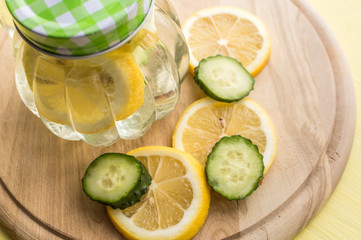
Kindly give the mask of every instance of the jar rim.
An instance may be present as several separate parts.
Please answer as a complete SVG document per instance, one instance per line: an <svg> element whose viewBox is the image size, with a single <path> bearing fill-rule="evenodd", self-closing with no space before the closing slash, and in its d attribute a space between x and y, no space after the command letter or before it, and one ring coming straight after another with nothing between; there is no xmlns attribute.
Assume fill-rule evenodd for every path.
<svg viewBox="0 0 361 240"><path fill-rule="evenodd" d="M57 29L47 28L48 34L44 30L46 24L42 25L41 20L41 13L37 12L39 16L34 18L30 17L35 13L24 13L31 7L35 8L35 5L31 6L32 1L22 0L6 0L9 10L13 17L15 27L20 36L30 45L42 53L60 58L86 58L106 53L120 47L135 35L147 20L149 14L152 10L154 4L154 0L129 0L122 4L129 4L128 8L121 8L118 3L123 1L115 0L90 0L86 3L99 3L107 4L116 2L119 9L118 13L115 8L116 19L114 21L114 15L106 17L105 12L106 9L99 6L98 15L103 13L104 23L96 23L95 32L87 32L83 31L70 33L67 35L56 33L63 31L67 27ZM40 0L40 2L57 2L63 4L72 0ZM69 29L83 23L74 23L68 25ZM68 10L60 16L72 14L72 10ZM51 8L46 8L53 11L57 10L61 7L56 8L56 4ZM39 21L34 24L35 20ZM108 20L108 26L106 23Z"/></svg>

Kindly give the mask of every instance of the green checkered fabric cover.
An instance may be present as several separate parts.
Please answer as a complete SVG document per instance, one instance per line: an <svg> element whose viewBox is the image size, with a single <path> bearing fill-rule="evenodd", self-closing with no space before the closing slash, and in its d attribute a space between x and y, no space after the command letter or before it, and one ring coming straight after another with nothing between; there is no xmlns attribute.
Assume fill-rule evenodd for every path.
<svg viewBox="0 0 361 240"><path fill-rule="evenodd" d="M15 20L17 27L24 37L33 44L42 49L53 54L67 56L84 56L104 51L118 45L139 27L148 13L152 4L152 0L6 0L7 5Z"/></svg>

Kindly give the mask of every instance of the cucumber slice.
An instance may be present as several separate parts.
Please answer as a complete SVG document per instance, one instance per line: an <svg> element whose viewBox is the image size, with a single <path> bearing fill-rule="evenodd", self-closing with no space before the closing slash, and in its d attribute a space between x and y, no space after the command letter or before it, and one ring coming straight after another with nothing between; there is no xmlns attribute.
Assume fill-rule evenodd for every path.
<svg viewBox="0 0 361 240"><path fill-rule="evenodd" d="M151 181L152 179L144 165L141 162L140 164L142 168L142 172L140 180L138 187L134 188L128 195L128 196L123 198L122 200L110 205L112 208L125 209L131 206L132 206L141 200L142 196L147 192L149 185L150 187Z"/></svg>
<svg viewBox="0 0 361 240"><path fill-rule="evenodd" d="M82 185L84 193L91 199L114 208L124 209L140 201L142 196L145 194L151 182L151 178L147 170L143 164L134 157L129 155L118 153L106 153L95 159L88 167L82 179Z"/></svg>
<svg viewBox="0 0 361 240"><path fill-rule="evenodd" d="M235 135L230 137L224 137L218 142L217 142L212 151L208 156L206 164L206 172L209 184L216 192L230 200L240 200L250 195L258 187L258 183L263 174L264 169L263 156L259 152L258 147L251 142L250 140L238 135Z"/></svg>
<svg viewBox="0 0 361 240"><path fill-rule="evenodd" d="M194 75L195 82L197 83L206 95L216 100L227 102L232 102L237 101L249 95L249 94L254 88L255 80L239 61L230 57L219 55L209 57L200 61L199 65L195 68Z"/></svg>

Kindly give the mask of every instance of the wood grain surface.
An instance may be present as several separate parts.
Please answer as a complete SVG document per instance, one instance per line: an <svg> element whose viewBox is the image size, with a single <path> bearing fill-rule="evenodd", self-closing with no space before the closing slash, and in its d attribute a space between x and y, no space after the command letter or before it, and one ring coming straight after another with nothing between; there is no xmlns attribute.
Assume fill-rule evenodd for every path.
<svg viewBox="0 0 361 240"><path fill-rule="evenodd" d="M274 163L256 192L245 200L228 202L213 192L209 215L205 224L194 239L290 239L302 229L326 202L338 182L347 161L353 138L355 122L355 102L351 76L342 52L329 29L304 0L171 0L182 22L195 11L208 6L227 5L239 7L252 12L264 21L270 32L272 43L271 57L267 66L256 78L255 90L249 95L266 109L274 123L278 138L278 152ZM182 84L181 97L176 109L165 118L155 123L145 137L132 141L120 141L109 147L92 147L83 142L71 142L57 138L29 111L21 101L15 87L11 41L2 30L0 34L0 76L2 85L0 89L0 134L2 141L0 148L0 223L10 230L10 234L20 239L122 239L108 219L104 207L91 201L82 193L80 180L88 164L101 153L112 151L125 152L140 146L153 145L171 146L171 136L175 125L181 114L190 103L204 96L189 75Z"/></svg>

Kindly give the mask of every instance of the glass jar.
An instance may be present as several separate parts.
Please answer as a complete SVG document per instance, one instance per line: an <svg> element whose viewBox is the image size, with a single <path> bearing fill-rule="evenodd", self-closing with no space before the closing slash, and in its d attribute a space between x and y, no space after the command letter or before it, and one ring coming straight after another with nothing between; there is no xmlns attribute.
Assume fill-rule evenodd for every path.
<svg viewBox="0 0 361 240"><path fill-rule="evenodd" d="M145 0L131 0L124 2L116 0L100 0L78 1L70 0L34 1L14 0L6 2L14 18L16 27L21 38L15 37L21 41L14 44L16 53L15 72L17 89L24 103L55 135L68 140L83 140L91 145L100 146L110 145L119 139L133 139L144 135L154 121L163 118L173 110L179 98L181 80L186 76L189 62L188 49L177 20L176 14L172 11L173 18L169 14L172 8L160 9L160 5L170 6L166 0L154 2ZM49 17L49 13L61 15ZM40 1L45 5L41 11Z"/></svg>

